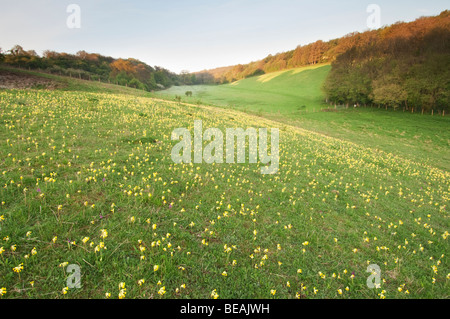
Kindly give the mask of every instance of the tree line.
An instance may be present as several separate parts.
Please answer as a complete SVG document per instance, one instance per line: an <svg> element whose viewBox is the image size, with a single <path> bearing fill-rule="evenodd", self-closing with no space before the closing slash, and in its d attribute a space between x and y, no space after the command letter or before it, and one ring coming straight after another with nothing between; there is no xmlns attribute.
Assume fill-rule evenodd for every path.
<svg viewBox="0 0 450 319"><path fill-rule="evenodd" d="M180 85L184 83L182 77L161 67L156 66L154 67L150 66L145 63L133 58L125 59L116 59L95 53L88 53L84 51L80 51L75 54L62 53L48 50L44 51L41 57L33 50L26 50L19 45L16 45L9 50L4 52L0 49L0 61L6 65L33 70L40 70L54 74L64 75L89 80L108 82L150 91L163 89L175 85Z"/></svg>
<svg viewBox="0 0 450 319"><path fill-rule="evenodd" d="M356 43L347 50L336 57L329 75L324 84L324 90L330 103L349 105L367 105L388 108L427 112L448 110L450 103L450 11L444 11L439 16L422 18L410 23L397 23L391 26L358 35Z"/></svg>
<svg viewBox="0 0 450 319"><path fill-rule="evenodd" d="M245 64L240 64L233 66L207 70L195 73L195 84L224 84L255 76L287 69L329 62L334 58L337 53L338 40L334 40L327 42L320 40L311 44L299 46L294 50L267 56L265 59ZM345 43L347 39L343 39L342 42Z"/></svg>

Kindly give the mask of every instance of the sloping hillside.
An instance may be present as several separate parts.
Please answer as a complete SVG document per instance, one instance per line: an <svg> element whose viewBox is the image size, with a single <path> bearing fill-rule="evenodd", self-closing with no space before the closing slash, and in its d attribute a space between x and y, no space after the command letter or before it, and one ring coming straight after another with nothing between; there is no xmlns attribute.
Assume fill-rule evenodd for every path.
<svg viewBox="0 0 450 319"><path fill-rule="evenodd" d="M281 71L245 79L229 84L217 86L210 86L206 85L196 86L188 86L172 87L171 89L160 92L161 96L182 96L186 101L191 102L201 101L203 103L208 103L220 106L231 107L241 110L288 114L309 110L310 111L319 110L324 101L324 97L320 87L328 74L331 67L326 64L313 66ZM185 95L186 90L193 92L192 97L187 98Z"/></svg>
<svg viewBox="0 0 450 319"><path fill-rule="evenodd" d="M0 156L1 160L0 191L0 265L2 298L225 298L448 298L448 206L449 173L389 154L289 126L280 127L280 165L277 175L261 175L261 164L175 164L171 158L173 129L184 127L192 133L194 119L202 120L205 128L216 128L279 127L278 123L232 110L181 104L128 95L34 90L0 90ZM381 272L379 289L368 289L368 264L377 264ZM79 288L70 285L70 268L78 267L82 282Z"/></svg>

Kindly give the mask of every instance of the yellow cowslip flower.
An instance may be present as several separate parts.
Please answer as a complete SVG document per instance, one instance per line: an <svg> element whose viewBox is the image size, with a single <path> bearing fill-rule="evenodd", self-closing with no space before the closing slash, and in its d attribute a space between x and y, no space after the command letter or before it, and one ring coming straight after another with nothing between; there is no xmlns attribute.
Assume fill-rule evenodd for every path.
<svg viewBox="0 0 450 319"><path fill-rule="evenodd" d="M212 291L210 296L214 299L218 299L219 297L219 296L216 289L215 289Z"/></svg>
<svg viewBox="0 0 450 319"><path fill-rule="evenodd" d="M108 236L108 233L106 229L102 229L100 230L101 234L100 237L104 239Z"/></svg>
<svg viewBox="0 0 450 319"><path fill-rule="evenodd" d="M165 286L164 286L159 289L158 294L162 296L163 295L167 292L166 291Z"/></svg>
<svg viewBox="0 0 450 319"><path fill-rule="evenodd" d="M120 290L118 296L119 299L124 299L126 296L126 288L124 288Z"/></svg>
<svg viewBox="0 0 450 319"><path fill-rule="evenodd" d="M17 266L13 268L13 271L17 273L20 273L23 269L23 263L22 263Z"/></svg>
<svg viewBox="0 0 450 319"><path fill-rule="evenodd" d="M432 268L434 273L437 274L438 270L438 268L434 265L430 267Z"/></svg>

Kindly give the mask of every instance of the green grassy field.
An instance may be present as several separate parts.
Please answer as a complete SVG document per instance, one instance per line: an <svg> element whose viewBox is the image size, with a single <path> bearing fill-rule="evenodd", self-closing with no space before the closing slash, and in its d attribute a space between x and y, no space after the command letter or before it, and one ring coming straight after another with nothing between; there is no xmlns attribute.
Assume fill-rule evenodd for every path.
<svg viewBox="0 0 450 319"><path fill-rule="evenodd" d="M312 129L325 130L327 113L316 113L303 118L294 118L291 126L284 116L280 122L228 109L155 100L130 89L124 94L82 85L77 82L71 89L51 91L39 90L0 90L0 199L0 278L1 298L345 298L448 298L450 290L448 227L449 172L445 170L384 151L316 133ZM270 127L280 128L280 171L275 175L260 175L260 164L174 164L171 159L171 132L180 126L192 130L194 119L201 119L205 128ZM348 124L348 120L355 114L341 112L329 126L331 135L337 127L345 128L342 137L350 141L363 121L355 118ZM381 286L376 289L368 289L368 264L378 264L381 269ZM384 139L392 132L387 121L380 131L379 124L368 124L360 129ZM71 274L66 271L73 264L80 266L81 288L67 288ZM377 123L386 122L375 113L369 117ZM444 139L440 142L444 156L449 153ZM411 121L398 123L398 128L414 126ZM398 140L396 136L390 136L394 148ZM421 139L412 139L413 147Z"/></svg>
<svg viewBox="0 0 450 319"><path fill-rule="evenodd" d="M52 81L56 84L59 91L68 91L85 92L113 94L120 94L136 96L147 97L154 96L150 92L139 90L129 87L121 86L108 83L93 81L82 80L75 77L62 76L34 71L14 68L3 65L0 65L0 72L12 72L17 74L34 76ZM45 87L33 88L36 89L45 89Z"/></svg>
<svg viewBox="0 0 450 319"><path fill-rule="evenodd" d="M208 104L238 110L323 134L402 156L409 159L449 171L450 163L450 117L404 113L401 109L396 111L373 108L334 107L324 103L325 98L320 88L330 69L330 65L317 65L319 66L301 68L273 73L242 80L232 84L216 86L186 86L176 87L154 94L159 97L172 99L177 95L182 97L182 101L189 103ZM193 97L185 97L185 91L193 91Z"/></svg>
<svg viewBox="0 0 450 319"><path fill-rule="evenodd" d="M284 115L297 114L301 112L318 110L321 108L323 99L320 87L322 82L324 81L330 69L330 65L317 65L314 66L272 73L246 79L229 84L217 86L209 85L173 87L167 90L159 92L155 95L163 97L173 97L177 95L181 96L184 101L192 103L210 104L223 107L227 107L248 112L256 112L260 114L269 113L280 113ZM192 97L185 97L185 91L193 91Z"/></svg>

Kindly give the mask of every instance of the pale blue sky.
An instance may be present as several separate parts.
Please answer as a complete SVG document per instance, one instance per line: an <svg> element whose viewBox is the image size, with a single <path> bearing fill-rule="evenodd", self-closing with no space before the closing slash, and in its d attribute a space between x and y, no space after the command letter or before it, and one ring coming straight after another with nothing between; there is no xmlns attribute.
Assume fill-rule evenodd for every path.
<svg viewBox="0 0 450 319"><path fill-rule="evenodd" d="M128 0L0 0L0 48L7 50L17 43L28 49L34 49L39 55L46 49L71 53L84 50L118 58L135 57L153 66L158 65L178 73L182 70L197 71L216 67L246 63L264 58L268 55L293 49L298 45L308 44L317 40L327 40L340 37L351 32L367 30L367 6L372 3L380 5L382 26L401 21L412 21L421 16L435 15L450 7L448 0L409 1L405 0L344 0L340 1L322 0L309 1L297 0L152 0L148 1ZM69 4L78 4L81 9L81 29L68 29L66 22L69 15L65 10Z"/></svg>

